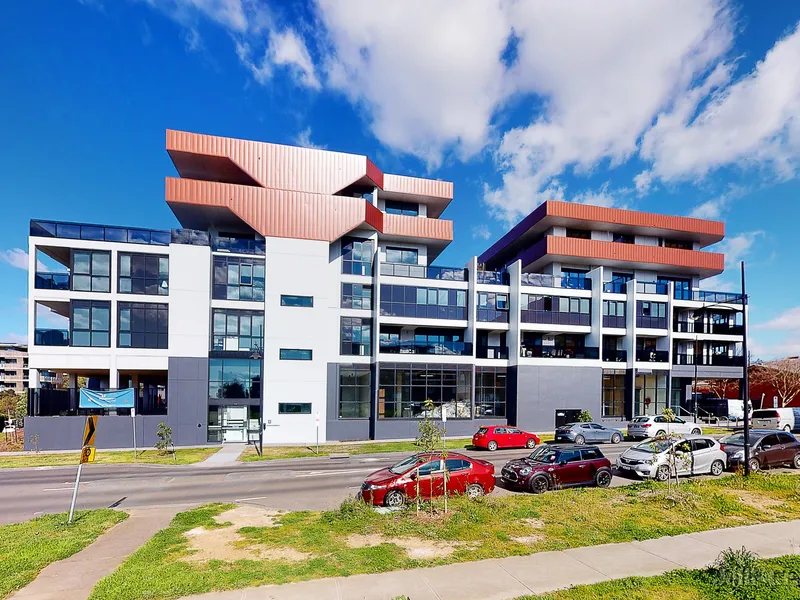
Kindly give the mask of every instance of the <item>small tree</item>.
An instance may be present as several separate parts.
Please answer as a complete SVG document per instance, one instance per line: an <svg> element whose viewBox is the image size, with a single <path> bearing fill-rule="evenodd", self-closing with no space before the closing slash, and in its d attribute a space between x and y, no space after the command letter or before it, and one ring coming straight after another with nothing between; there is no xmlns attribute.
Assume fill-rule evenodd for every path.
<svg viewBox="0 0 800 600"><path fill-rule="evenodd" d="M165 455L168 452L169 448L172 448L173 457L176 459L174 446L172 438L172 429L165 422L160 422L157 427L157 434L158 440L155 445L155 447L161 455Z"/></svg>
<svg viewBox="0 0 800 600"><path fill-rule="evenodd" d="M587 410L583 409L585 410L581 410L578 416L578 422L591 422L593 421L591 413Z"/></svg>
<svg viewBox="0 0 800 600"><path fill-rule="evenodd" d="M675 433L668 426L666 435L661 436L653 440L650 444L653 454L650 464L655 464L658 460L657 456L662 444L668 444L667 451L667 460L668 476L667 481L668 491L668 495L672 497L673 489L673 477L676 490L680 483L678 473L680 469L687 466L691 466L691 455L690 448L686 449L681 447L682 442L688 444L688 441L684 440L681 435ZM669 408L664 408L663 415L669 424L674 422L676 418L674 411Z"/></svg>
<svg viewBox="0 0 800 600"><path fill-rule="evenodd" d="M431 420L430 416L432 415L434 408L433 401L428 397L424 403L424 409L423 418L418 425L419 434L414 443L424 453L430 454L437 451L442 444L442 431L438 423ZM420 507L420 488L419 465L416 470L416 506L418 512ZM429 478L433 478L432 472Z"/></svg>
<svg viewBox="0 0 800 600"><path fill-rule="evenodd" d="M729 393L734 395L734 398L738 397L739 385L739 381L736 379L721 378L719 379L712 379L707 382L707 386L709 390L717 399L726 399L729 397Z"/></svg>

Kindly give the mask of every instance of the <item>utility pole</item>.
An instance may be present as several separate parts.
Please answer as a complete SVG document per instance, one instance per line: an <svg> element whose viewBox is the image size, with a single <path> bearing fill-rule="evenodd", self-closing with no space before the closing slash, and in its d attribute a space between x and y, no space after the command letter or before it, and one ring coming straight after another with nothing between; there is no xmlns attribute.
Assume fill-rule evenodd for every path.
<svg viewBox="0 0 800 600"><path fill-rule="evenodd" d="M749 406L749 368L748 341L747 318L748 311L747 307L748 303L748 299L746 294L745 273L745 262L741 260L741 280L743 311L743 349L744 361L743 386L744 424L744 472L745 476L749 476L750 472L750 456L749 435L750 429Z"/></svg>

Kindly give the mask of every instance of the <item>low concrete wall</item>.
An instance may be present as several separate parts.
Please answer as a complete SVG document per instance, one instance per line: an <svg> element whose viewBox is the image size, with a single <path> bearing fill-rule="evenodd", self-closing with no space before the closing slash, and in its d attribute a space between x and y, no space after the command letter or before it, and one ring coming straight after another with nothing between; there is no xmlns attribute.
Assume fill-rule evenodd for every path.
<svg viewBox="0 0 800 600"><path fill-rule="evenodd" d="M57 450L80 449L86 421L85 416L53 416L49 417L26 417L25 422L25 450L32 450L31 438L35 435L39 435L38 446L39 450ZM133 418L126 416L98 416L95 442L98 449L133 447ZM159 422L167 422L166 415L144 416L135 416L137 445L140 448L152 448L157 440L156 432ZM173 439L177 446L181 444L173 430Z"/></svg>

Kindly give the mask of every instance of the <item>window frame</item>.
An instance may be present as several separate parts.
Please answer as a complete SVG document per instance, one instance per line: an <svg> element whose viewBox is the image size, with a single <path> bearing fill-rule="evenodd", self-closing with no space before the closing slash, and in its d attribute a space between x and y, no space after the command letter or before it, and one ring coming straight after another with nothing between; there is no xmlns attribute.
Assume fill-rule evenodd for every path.
<svg viewBox="0 0 800 600"><path fill-rule="evenodd" d="M208 362L209 367L208 384L208 399L234 399L247 398L256 399L261 397L263 375L262 360L247 358L223 358L209 357ZM211 395L212 385L218 390L223 390L226 384L239 383L246 394L240 397L232 396ZM225 379L226 371L229 372L233 369L232 362L239 368L247 366L247 378L242 382L235 378L229 381ZM221 379L212 378L218 369Z"/></svg>
<svg viewBox="0 0 800 600"><path fill-rule="evenodd" d="M70 331L70 347L88 347L111 348L111 301L89 300L70 300L70 317L69 321ZM96 329L93 327L94 321L94 310L106 309L108 316L108 329ZM75 328L75 308L88 308L88 328ZM76 329L79 333L88 333L89 337L89 344L75 344L75 333ZM104 344L94 344L94 333L100 334L105 333L108 341Z"/></svg>
<svg viewBox="0 0 800 600"><path fill-rule="evenodd" d="M117 274L117 291L121 294L132 295L169 296L169 255L148 253L119 252L117 258L118 269ZM144 263L142 272L142 276L134 276L134 259L142 259ZM155 260L157 267L157 271L154 276L148 272L148 259ZM123 259L128 259L128 275L123 275ZM134 291L134 281L141 281L141 291ZM153 282L155 291L148 291L150 287L147 282ZM162 272L162 260L166 260L166 271ZM127 280L128 285L123 285L123 280ZM162 287L162 282L166 282L166 288Z"/></svg>
<svg viewBox="0 0 800 600"><path fill-rule="evenodd" d="M341 308L357 310L372 310L374 297L372 284L364 284L358 283L342 282L341 301ZM365 300L368 301L368 306L364 306ZM357 290L361 292L359 294L355 293ZM363 293L368 290L368 294ZM359 306L354 305L359 304Z"/></svg>
<svg viewBox="0 0 800 600"><path fill-rule="evenodd" d="M211 349L217 351L232 351L225 348L226 340L235 337L237 341L237 347L235 351L243 352L247 351L251 352L264 347L264 324L265 316L262 311L242 309L220 308L212 308L211 335ZM242 334L242 318L249 318L249 327L250 335ZM218 332L216 319L219 314L224 322L224 332ZM261 322L260 327L260 335L254 335L255 328L260 326L254 324L254 320L260 318ZM235 335L229 330L232 318L235 318ZM241 339L250 339L248 348L242 348ZM217 345L217 338L222 338L222 345Z"/></svg>
<svg viewBox="0 0 800 600"><path fill-rule="evenodd" d="M279 360L286 361L313 361L313 349L287 348L279 348ZM294 355L290 353L303 353Z"/></svg>
<svg viewBox="0 0 800 600"><path fill-rule="evenodd" d="M312 402L278 402L278 415L287 415L312 414ZM292 411L285 409L290 406L303 407L298 411ZM307 410L304 409L307 407Z"/></svg>
<svg viewBox="0 0 800 600"><path fill-rule="evenodd" d="M372 373L369 365L354 364L350 365L340 365L338 372L338 379L337 420L369 420L372 410L373 399L372 392ZM362 416L343 416L345 405L355 409L347 412L354 414L366 414ZM353 390L351 399L344 400L345 395L344 390ZM363 389L367 389L366 400L361 399ZM353 384L345 383L345 378L352 377ZM366 375L366 385L362 384L364 375Z"/></svg>
<svg viewBox="0 0 800 600"><path fill-rule="evenodd" d="M417 203L395 200L387 200L384 201L384 212L387 214L419 217L419 204Z"/></svg>
<svg viewBox="0 0 800 600"><path fill-rule="evenodd" d="M340 355L345 356L372 356L372 351L373 340L372 331L372 319L368 317L358 317L342 316L340 319Z"/></svg>
<svg viewBox="0 0 800 600"><path fill-rule="evenodd" d="M111 293L111 251L106 250L86 249L72 248L70 251L70 291L101 293ZM108 274L95 274L95 264L94 257L95 255L107 257L108 270ZM75 259L76 255L88 255L88 273L77 272L75 265ZM89 289L78 289L74 286L77 280L88 276L89 282ZM106 289L95 289L95 280L106 280Z"/></svg>
<svg viewBox="0 0 800 600"><path fill-rule="evenodd" d="M369 239L349 237L343 239L341 244L342 274L349 274L367 276L372 276L374 253L374 241ZM365 250L368 254L368 258L364 260ZM352 258L358 255L358 258Z"/></svg>
<svg viewBox="0 0 800 600"><path fill-rule="evenodd" d="M306 296L285 294L281 294L280 299L280 304L282 307L305 308L313 308L314 304L314 296ZM293 301L299 301L299 303L290 303Z"/></svg>
<svg viewBox="0 0 800 600"><path fill-rule="evenodd" d="M125 302L119 301L117 305L117 348L146 349L154 349L167 350L169 345L169 307L168 303L144 302ZM134 317L134 311L144 311L141 317L143 321L143 328L133 329ZM148 311L155 312L155 319L156 331L148 331ZM122 312L128 310L128 329L123 329ZM165 326L161 332L161 320L160 316L163 312L166 316ZM156 344L152 345L146 344L150 336L155 336ZM130 342L124 346L122 342L123 335L127 335ZM135 336L141 336L142 343L134 345Z"/></svg>
<svg viewBox="0 0 800 600"><path fill-rule="evenodd" d="M386 262L392 264L402 264L419 265L419 249L395 246L386 246L384 250L386 255ZM390 259L389 254L390 252L395 253L399 253L400 260L394 260ZM406 260L407 257L410 260Z"/></svg>
<svg viewBox="0 0 800 600"><path fill-rule="evenodd" d="M212 299L241 301L246 302L265 302L266 265L265 260L254 257L245 257L221 255L213 255L212 288ZM247 267L249 282L242 283L242 266ZM232 272L230 267L236 265L235 281L231 281ZM230 297L231 288L236 288L236 298ZM242 290L249 290L246 295L251 297L242 297ZM257 271L263 271L263 275L258 275ZM217 276L224 274L224 283L223 278Z"/></svg>

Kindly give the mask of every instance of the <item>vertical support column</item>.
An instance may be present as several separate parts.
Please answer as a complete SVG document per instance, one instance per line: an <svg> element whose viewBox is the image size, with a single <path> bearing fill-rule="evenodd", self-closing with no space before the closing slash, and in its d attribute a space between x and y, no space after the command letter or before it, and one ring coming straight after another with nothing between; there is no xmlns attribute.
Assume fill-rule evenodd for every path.
<svg viewBox="0 0 800 600"><path fill-rule="evenodd" d="M626 388L628 399L626 403L626 413L629 418L636 416L635 399L636 365L636 280L633 279L627 282L626 287L627 304L626 307L626 335L623 341L623 346L627 353Z"/></svg>
<svg viewBox="0 0 800 600"><path fill-rule="evenodd" d="M517 260L506 268L509 274L510 290L509 329L507 337L507 342L509 354L509 366L518 366L520 354L521 336L520 326L521 320L521 260Z"/></svg>
<svg viewBox="0 0 800 600"><path fill-rule="evenodd" d="M380 272L381 265L377 234L371 237L375 246L375 252L373 256L373 292L372 296L373 302L372 317L373 327L371 344L372 348L371 371L372 407L370 412L369 429L369 439L377 439L377 428L379 393L379 355L380 333L380 303L381 299L380 288L381 277Z"/></svg>
<svg viewBox="0 0 800 600"><path fill-rule="evenodd" d="M602 362L603 357L602 332L602 303L603 267L601 266L590 271L587 278L591 281L592 291L590 311L591 319L591 331L586 341L586 345L599 347L599 358Z"/></svg>
<svg viewBox="0 0 800 600"><path fill-rule="evenodd" d="M477 340L476 326L477 320L477 290L476 292L478 266L477 257L473 257L466 266L468 282L467 301L467 312L468 326L465 335L465 342L473 343L473 358L475 355L475 347Z"/></svg>

